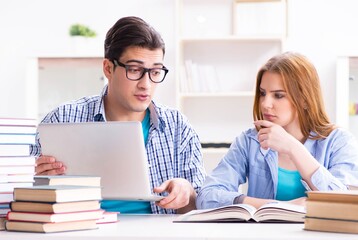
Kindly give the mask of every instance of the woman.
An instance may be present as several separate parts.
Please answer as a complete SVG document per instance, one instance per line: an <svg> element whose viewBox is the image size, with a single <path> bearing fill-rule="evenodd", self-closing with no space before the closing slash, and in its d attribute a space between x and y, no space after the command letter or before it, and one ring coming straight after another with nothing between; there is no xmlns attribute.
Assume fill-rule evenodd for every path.
<svg viewBox="0 0 358 240"><path fill-rule="evenodd" d="M270 59L258 72L257 78L253 112L255 128L249 129L236 138L228 152L206 180L197 198L197 208L212 208L239 203L246 203L258 207L273 200L287 201L304 205L306 197L305 191L314 190L347 190L347 186L358 181L358 149L357 142L351 134L331 124L325 111L321 91L318 75L315 68L306 57L296 53L286 52ZM248 191L247 196L238 192L239 186L248 180Z"/></svg>

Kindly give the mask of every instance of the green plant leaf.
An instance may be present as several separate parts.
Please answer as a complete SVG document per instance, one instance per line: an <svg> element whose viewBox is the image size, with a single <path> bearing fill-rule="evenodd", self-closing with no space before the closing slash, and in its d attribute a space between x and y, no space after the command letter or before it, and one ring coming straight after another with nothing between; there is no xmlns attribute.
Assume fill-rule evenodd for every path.
<svg viewBox="0 0 358 240"><path fill-rule="evenodd" d="M74 24L70 26L70 28L69 32L70 36L79 36L90 37L94 37L96 36L96 32L92 30L88 27L84 25L80 24Z"/></svg>

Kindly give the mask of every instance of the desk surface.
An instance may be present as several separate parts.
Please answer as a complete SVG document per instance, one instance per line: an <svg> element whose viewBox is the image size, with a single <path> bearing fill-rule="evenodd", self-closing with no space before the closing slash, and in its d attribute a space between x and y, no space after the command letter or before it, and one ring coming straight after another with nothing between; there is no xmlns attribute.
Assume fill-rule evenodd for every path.
<svg viewBox="0 0 358 240"><path fill-rule="evenodd" d="M302 239L306 240L311 239L335 239L358 239L358 235L350 234L343 234L307 231L303 230L304 224L279 224L257 223L172 223L176 215L119 215L119 223L103 224L99 225L99 229L93 230L46 234L38 233L29 233L0 231L0 240L42 240L46 239L57 240L72 239L77 240L98 239L102 240L117 239L130 239L134 240L145 239L203 239L270 239L274 240L281 239Z"/></svg>

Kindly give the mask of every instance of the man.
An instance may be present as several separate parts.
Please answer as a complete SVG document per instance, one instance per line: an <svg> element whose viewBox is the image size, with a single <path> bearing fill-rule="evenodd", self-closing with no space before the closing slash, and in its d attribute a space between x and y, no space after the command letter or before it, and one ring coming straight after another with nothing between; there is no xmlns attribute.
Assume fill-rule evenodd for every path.
<svg viewBox="0 0 358 240"><path fill-rule="evenodd" d="M107 210L133 213L184 213L195 208L196 195L205 178L205 173L202 162L202 156L200 150L201 146L197 135L187 121L178 111L161 106L152 101L155 90L158 84L163 81L168 71L163 62L165 51L165 45L159 33L144 21L136 17L126 17L118 20L107 33L105 41L105 57L103 61L103 71L108 80L108 84L99 96L84 97L76 101L64 104L49 113L42 121L46 123L67 122L116 121L141 121L145 141L149 164L155 167L156 174L150 176L152 185L157 187L152 190L157 193L168 192L168 196L158 202L144 202L112 201L104 200L101 207ZM41 156L40 138L36 145L32 146L31 153L40 156L37 160L36 175L57 175L66 173L66 166L50 156Z"/></svg>

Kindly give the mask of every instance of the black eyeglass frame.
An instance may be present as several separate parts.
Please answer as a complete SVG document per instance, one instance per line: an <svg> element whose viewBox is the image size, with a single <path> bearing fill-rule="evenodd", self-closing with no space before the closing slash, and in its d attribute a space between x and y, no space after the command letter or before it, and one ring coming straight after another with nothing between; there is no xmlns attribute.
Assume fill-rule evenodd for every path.
<svg viewBox="0 0 358 240"><path fill-rule="evenodd" d="M160 83L163 82L166 76L169 71L169 69L168 69L164 66L161 68L149 68L141 67L139 68L143 69L142 75L137 79L129 78L128 75L128 71L129 67L133 66L135 65L127 65L120 62L115 59L113 59L112 62L113 62L115 66L119 66L125 68L126 70L126 76L129 80L134 81L138 81L143 78L144 74L148 72L149 78L152 82L156 83ZM157 69L164 70L164 75L161 81L154 81L151 76L151 71Z"/></svg>

